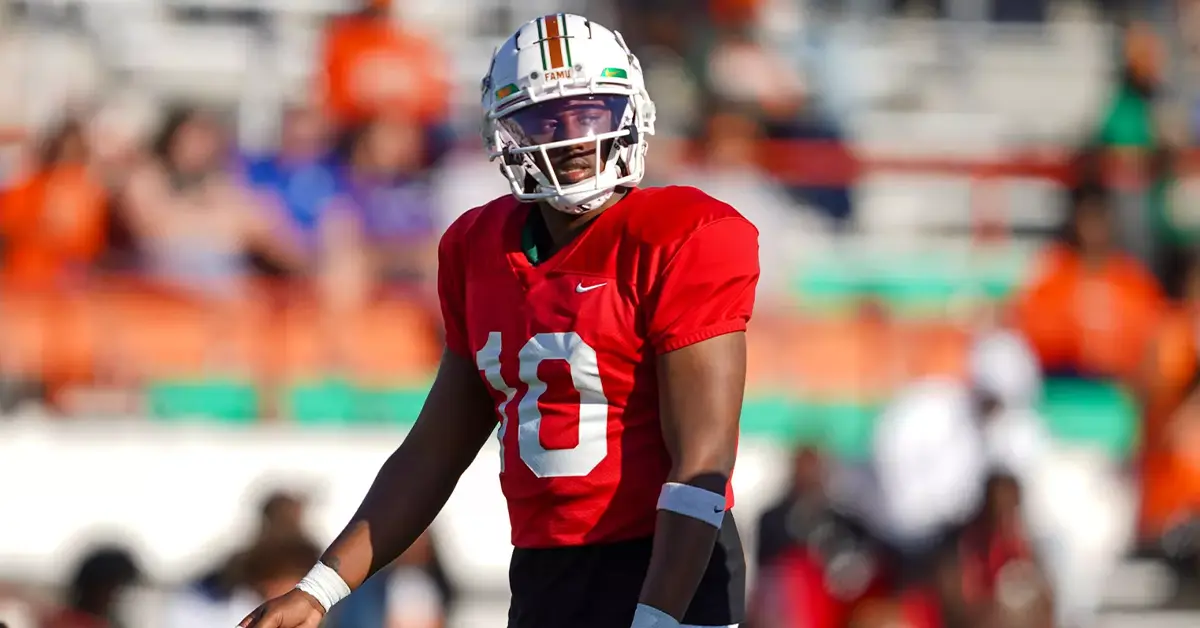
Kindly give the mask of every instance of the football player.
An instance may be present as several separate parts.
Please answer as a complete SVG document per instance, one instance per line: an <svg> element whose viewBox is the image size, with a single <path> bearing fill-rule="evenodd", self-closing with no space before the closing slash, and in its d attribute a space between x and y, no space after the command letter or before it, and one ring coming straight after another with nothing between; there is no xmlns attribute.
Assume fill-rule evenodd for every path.
<svg viewBox="0 0 1200 628"><path fill-rule="evenodd" d="M482 83L486 145L513 192L464 214L446 231L439 248L439 288L447 345L428 398L410 434L384 465L347 527L296 589L263 605L241 622L243 628L314 628L329 608L403 552L429 525L493 430L501 445L500 483L508 504L512 533L510 628L676 628L680 626L734 626L743 620L745 567L728 488L736 451L746 367L746 331L759 275L757 231L739 212L693 188L638 189L656 116L637 60L617 33L578 15L543 16L524 25L499 48Z"/></svg>

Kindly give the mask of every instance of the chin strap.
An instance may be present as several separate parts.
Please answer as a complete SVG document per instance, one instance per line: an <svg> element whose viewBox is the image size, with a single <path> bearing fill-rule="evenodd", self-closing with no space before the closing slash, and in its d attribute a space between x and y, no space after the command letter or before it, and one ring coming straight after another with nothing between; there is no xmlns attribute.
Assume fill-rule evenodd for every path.
<svg viewBox="0 0 1200 628"><path fill-rule="evenodd" d="M576 215L586 213L597 209L605 204L614 195L614 190L610 190L598 192L596 196L592 197L581 203L573 203L562 197L554 197L550 198L545 201L548 205L561 212Z"/></svg>

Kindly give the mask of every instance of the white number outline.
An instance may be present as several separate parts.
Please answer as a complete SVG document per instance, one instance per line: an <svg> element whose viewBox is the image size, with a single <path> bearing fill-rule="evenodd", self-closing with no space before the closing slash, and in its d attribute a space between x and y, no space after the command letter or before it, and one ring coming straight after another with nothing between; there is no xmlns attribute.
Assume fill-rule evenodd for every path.
<svg viewBox="0 0 1200 628"><path fill-rule="evenodd" d="M520 460L539 478L582 477L591 473L608 455L608 425L609 405L603 390L596 351L575 332L537 333L525 343L517 353L519 379L528 388L516 406L518 435L517 443ZM548 384L538 377L538 368L545 360L563 360L569 365L573 385L579 396L578 443L570 449L547 449L542 445L539 433L543 415L537 403L548 390ZM504 438L509 428L508 408L518 392L515 386L510 386L501 373L502 337L501 332L490 332L486 343L476 354L476 362L490 386L505 396L495 407L501 421L496 436L500 443L501 472L504 472Z"/></svg>

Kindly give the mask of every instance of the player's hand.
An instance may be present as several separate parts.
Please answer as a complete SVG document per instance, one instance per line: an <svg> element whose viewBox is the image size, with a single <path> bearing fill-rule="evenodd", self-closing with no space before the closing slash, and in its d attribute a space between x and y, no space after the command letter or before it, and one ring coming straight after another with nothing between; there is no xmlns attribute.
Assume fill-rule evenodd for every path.
<svg viewBox="0 0 1200 628"><path fill-rule="evenodd" d="M238 628L317 628L324 616L325 612L320 603L312 596L296 588L283 595L272 599L260 606L241 621Z"/></svg>

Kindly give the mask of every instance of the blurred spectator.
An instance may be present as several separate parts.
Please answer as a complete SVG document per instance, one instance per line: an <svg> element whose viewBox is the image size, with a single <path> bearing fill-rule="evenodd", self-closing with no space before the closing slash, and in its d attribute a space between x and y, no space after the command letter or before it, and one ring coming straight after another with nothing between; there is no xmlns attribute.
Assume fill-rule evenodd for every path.
<svg viewBox="0 0 1200 628"><path fill-rule="evenodd" d="M765 45L757 38L751 16L741 16L739 19L723 24L707 52L705 82L708 91L715 102L746 108L766 119L781 120L796 116L805 101L806 91L797 68L792 67L783 57Z"/></svg>
<svg viewBox="0 0 1200 628"><path fill-rule="evenodd" d="M281 491L274 491L263 500L260 506L260 522L258 534L258 541L296 538L307 538L306 524L307 501L304 496L296 493Z"/></svg>
<svg viewBox="0 0 1200 628"><path fill-rule="evenodd" d="M868 504L864 509L870 518L872 531L890 546L905 571L901 580L908 584L919 583L928 578L937 549L973 516L983 497L983 484L987 468L984 444L975 408L978 402L972 390L950 379L931 378L912 383L898 394L881 415L876 428L871 460L879 485L878 494L863 498Z"/></svg>
<svg viewBox="0 0 1200 628"><path fill-rule="evenodd" d="M850 562L843 565L829 565L803 547L793 547L778 556L772 564L763 568L757 580L750 610L750 625L759 628L843 628L856 607L870 593L874 593L877 582L872 580L861 564ZM830 567L842 573L836 575L830 572Z"/></svg>
<svg viewBox="0 0 1200 628"><path fill-rule="evenodd" d="M1193 579L1200 571L1200 460L1200 449L1200 396L1194 389L1190 395L1171 417L1164 434L1169 439L1146 459L1144 471L1141 522L1142 539L1144 544L1157 550L1154 554L1166 557L1180 574Z"/></svg>
<svg viewBox="0 0 1200 628"><path fill-rule="evenodd" d="M1181 66L1181 89L1185 107L1189 115L1190 141L1192 145L1200 144L1200 3L1195 0L1180 0L1178 12L1179 17L1175 25L1178 31L1181 56L1179 61Z"/></svg>
<svg viewBox="0 0 1200 628"><path fill-rule="evenodd" d="M1018 298L1016 308L1019 327L1034 347L1045 370L1051 374L1111 378L1132 382L1136 377L1153 330L1165 307L1164 297L1153 277L1137 260L1121 252L1117 244L1113 212L1107 193L1099 187L1083 186L1072 191L1070 209L1060 242L1051 246L1042 254L1032 281Z"/></svg>
<svg viewBox="0 0 1200 628"><path fill-rule="evenodd" d="M171 112L154 145L154 160L143 163L133 175L123 197L123 212L151 276L163 285L204 306L212 339L205 357L210 367L241 369L249 356L233 356L234 342L229 332L240 308L245 308L250 254L256 251L282 268L297 272L306 270L301 242L278 207L266 206L230 172L225 133L216 120L206 113L185 107Z"/></svg>
<svg viewBox="0 0 1200 628"><path fill-rule="evenodd" d="M251 549L245 556L245 582L248 589L254 593L259 602L279 596L294 588L320 558L320 552L314 543L304 539L280 537L276 539L265 539L257 546Z"/></svg>
<svg viewBox="0 0 1200 628"><path fill-rule="evenodd" d="M347 176L348 197L359 213L368 252L375 272L385 280L424 283L432 281L436 264L437 216L430 181L421 167L420 157L423 140L419 129L414 125L395 119L381 119L362 128L356 135L352 144Z"/></svg>
<svg viewBox="0 0 1200 628"><path fill-rule="evenodd" d="M293 538L263 539L243 555L238 569L225 584L230 592L222 597L215 597L208 591L197 589L188 590L176 596L167 607L164 628L210 628L216 626L235 626L248 613L264 600L286 593L302 579L319 558L320 553L315 544L303 539Z"/></svg>
<svg viewBox="0 0 1200 628"><path fill-rule="evenodd" d="M126 549L115 546L96 548L83 558L66 590L66 602L63 608L43 623L43 628L122 628L126 626L120 617L122 598L129 588L141 580L141 571L133 557Z"/></svg>
<svg viewBox="0 0 1200 628"><path fill-rule="evenodd" d="M873 531L889 544L902 571L901 584L927 584L942 547L953 540L983 502L985 480L990 467L998 462L1019 465L1036 457L1047 444L1039 420L1028 415L1037 400L1041 384L1037 362L1020 337L1010 332L995 331L978 340L970 355L967 383L936 377L917 380L901 390L881 415L876 430L872 461L880 491L866 498L865 514L871 519Z"/></svg>
<svg viewBox="0 0 1200 628"><path fill-rule="evenodd" d="M274 154L249 158L247 166L247 176L251 184L272 203L276 203L284 209L291 225L302 237L307 251L316 255L322 224L340 190L337 168L334 160L326 122L320 110L298 105L287 107L282 116L279 148Z"/></svg>
<svg viewBox="0 0 1200 628"><path fill-rule="evenodd" d="M1200 536L1190 531L1195 525L1194 514L1200 510L1200 463L1196 456L1200 433L1200 370L1197 363L1200 350L1197 333L1197 317L1200 313L1200 257L1193 253L1181 291L1183 299L1161 324L1145 365L1146 380L1145 393L1147 407L1143 440L1142 497L1140 531L1143 541L1157 545L1160 538L1170 539L1173 554L1194 561L1200 553Z"/></svg>
<svg viewBox="0 0 1200 628"><path fill-rule="evenodd" d="M991 463L1021 477L1032 479L1041 460L1052 446L1048 430L1035 410L1040 400L1042 381L1040 366L1032 349L1022 336L1010 330L996 329L982 333L975 341L968 356L968 375L976 401L974 410L983 420L986 452Z"/></svg>
<svg viewBox="0 0 1200 628"><path fill-rule="evenodd" d="M840 628L855 604L883 582L876 548L859 525L834 509L826 490L827 474L826 462L817 450L805 447L797 451L793 460L793 475L789 491L759 519L757 538L757 563L762 575L757 584L752 606L753 626L773 628Z"/></svg>
<svg viewBox="0 0 1200 628"><path fill-rule="evenodd" d="M128 221L127 213L122 209L127 187L142 160L158 124L159 113L155 104L135 94L121 94L100 106L88 127L94 174L108 192L108 209L105 252L99 263L102 269L129 273L137 269L137 244Z"/></svg>
<svg viewBox="0 0 1200 628"><path fill-rule="evenodd" d="M1114 571L1129 546L1132 519L1128 516L1132 500L1114 461L1087 444L1059 443L1035 409L1040 398L1041 379L1036 358L1021 336L1003 329L986 334L973 346L969 360L991 471L1002 476L991 480L1003 507L1013 510L1014 490L1020 493L1021 526L1026 529L1029 556L1036 555L1056 593L1055 609L1063 625L1087 625L1099 611L1104 584Z"/></svg>
<svg viewBox="0 0 1200 628"><path fill-rule="evenodd" d="M767 566L792 546L806 543L807 532L815 527L814 523L827 514L829 505L825 489L826 475L825 464L819 451L810 447L803 447L794 454L791 481L788 492L773 506L764 513L759 521L757 539L758 544L757 563L761 566Z"/></svg>
<svg viewBox="0 0 1200 628"><path fill-rule="evenodd" d="M204 628L208 626L234 625L264 599L264 595L285 585L279 584L295 575L295 580L285 587L290 588L304 576L319 556L315 543L308 538L305 529L305 500L299 495L276 490L260 503L258 531L248 545L225 560L216 568L188 585L184 590L173 596L167 608L166 628ZM294 571L302 560L309 560L296 576Z"/></svg>
<svg viewBox="0 0 1200 628"><path fill-rule="evenodd" d="M403 28L392 18L392 0L365 0L357 13L332 19L326 30L320 60L321 72L316 73L318 98L340 133L350 131L383 115L396 117L416 126L431 141L423 146L422 161L428 163L441 146L435 146L445 133L451 87L449 80L451 73L441 50L415 32Z"/></svg>
<svg viewBox="0 0 1200 628"><path fill-rule="evenodd" d="M325 366L336 371L344 364L346 352L340 330L348 319L364 302L368 279L358 214L344 200L343 174L334 154L327 121L321 111L312 107L292 106L283 113L279 151L270 155L251 159L247 166L248 179L263 198L264 205L283 209L291 231L299 236L305 268L313 269L317 276L317 290L322 309L322 334L326 351ZM293 278L295 274L257 253L252 261L269 275Z"/></svg>
<svg viewBox="0 0 1200 628"><path fill-rule="evenodd" d="M255 249L287 268L301 268L302 260L297 241L284 218L263 205L227 171L224 133L215 119L199 111L185 108L171 112L154 145L155 161L143 165L131 181L125 200L128 217L152 273L169 284L200 296L227 298L235 296L247 272L247 257Z"/></svg>
<svg viewBox="0 0 1200 628"><path fill-rule="evenodd" d="M1103 115L1097 138L1099 145L1111 150L1126 181L1134 180L1132 187L1124 185L1117 195L1116 215L1117 235L1127 249L1149 264L1162 254L1162 246L1171 246L1187 235L1173 228L1168 205L1172 175L1165 153L1172 147L1160 100L1164 70L1164 51L1160 39L1148 24L1134 22L1124 33L1120 61L1121 72L1112 98Z"/></svg>
<svg viewBox="0 0 1200 628"><path fill-rule="evenodd" d="M982 512L976 521L969 525L962 542L968 595L994 598L998 577L1008 562L1016 560L1032 560L1033 554L1021 511L1021 493L1020 484L1015 477L1005 474L994 474L988 479Z"/></svg>
<svg viewBox="0 0 1200 628"><path fill-rule="evenodd" d="M715 197L736 207L759 228L763 275L760 282L761 294L769 299L781 299L790 294L790 282L804 254L811 251L806 243L817 243L828 230L818 217L804 212L795 206L783 188L757 167L758 156L762 130L753 117L733 109L715 113L707 120L702 151L705 159L698 171L677 175L673 183L696 185Z"/></svg>
<svg viewBox="0 0 1200 628"><path fill-rule="evenodd" d="M444 628L456 595L454 587L446 575L436 549L436 544L431 532L426 531L398 560L358 588L353 596L338 606L329 619L335 628L353 628L363 626L380 626L384 628Z"/></svg>
<svg viewBox="0 0 1200 628"><path fill-rule="evenodd" d="M973 625L986 625L1037 628L1050 628L1055 625L1049 602L1050 593L1037 565L1030 538L1024 526L1021 508L1021 488L1015 478L1001 474L988 479L984 508L979 518L968 527L962 539L960 553L962 564L964 598L968 617L978 618Z"/></svg>
<svg viewBox="0 0 1200 628"><path fill-rule="evenodd" d="M89 168L89 148L82 124L72 119L53 132L42 148L34 171L5 192L0 200L0 234L3 238L3 268L6 281L26 288L45 289L59 287L69 278L83 274L104 248L106 193Z"/></svg>
<svg viewBox="0 0 1200 628"><path fill-rule="evenodd" d="M107 217L107 194L91 167L89 146L82 123L71 118L47 137L28 173L0 195L0 239L3 258L0 278L25 298L10 298L4 305L12 313L35 317L50 329L70 323L77 294L67 288L81 288L104 248ZM72 340L55 333L41 335L33 362L20 358L16 350L0 358L6 381L0 392L0 407L9 412L28 400L61 402L62 385L87 379L93 365L88 359L74 360ZM3 338L4 345L11 347L30 340L26 338ZM11 326L0 333L21 333Z"/></svg>
<svg viewBox="0 0 1200 628"><path fill-rule="evenodd" d="M720 107L732 107L753 115L762 126L765 139L784 141L811 141L827 149L840 149L841 134L832 122L824 117L811 101L799 68L758 38L754 26L755 11L748 6L745 14L735 13L716 32L710 47L703 52L705 86L714 104ZM847 226L851 215L851 203L847 186L791 186L787 188L795 200L804 201L819 209L839 226ZM782 167L777 163L763 163L768 170Z"/></svg>
<svg viewBox="0 0 1200 628"><path fill-rule="evenodd" d="M1175 285L1168 285L1168 290L1177 296L1178 300L1164 316L1155 333L1142 366L1142 377L1139 388L1145 409L1142 425L1142 446L1144 455L1150 456L1162 447L1171 445L1165 427L1195 386L1200 368L1200 339L1197 335L1197 323L1200 316L1200 257L1194 249L1187 254L1184 271Z"/></svg>

